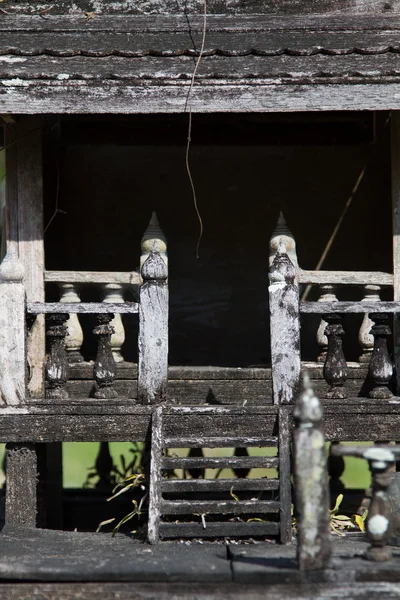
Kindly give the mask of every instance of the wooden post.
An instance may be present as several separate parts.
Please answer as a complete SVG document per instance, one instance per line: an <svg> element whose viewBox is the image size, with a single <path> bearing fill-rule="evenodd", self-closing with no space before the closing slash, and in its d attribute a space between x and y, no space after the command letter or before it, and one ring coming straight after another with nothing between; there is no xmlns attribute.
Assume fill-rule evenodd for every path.
<svg viewBox="0 0 400 600"><path fill-rule="evenodd" d="M161 465L163 448L162 447L162 433L163 421L162 407L159 406L154 409L152 416L151 433L151 448L150 471L149 498L148 536L149 543L157 543L159 540L159 525L161 514Z"/></svg>
<svg viewBox="0 0 400 600"><path fill-rule="evenodd" d="M304 377L304 388L297 401L294 411L295 424L294 439L294 469L298 540L297 557L300 570L320 570L327 567L331 554L329 524L329 499L324 435L321 424L323 413L321 404L310 388L308 377Z"/></svg>
<svg viewBox="0 0 400 600"><path fill-rule="evenodd" d="M279 445L279 489L280 511L280 542L283 544L288 544L292 542L292 528L291 505L291 463L290 440L291 442L290 427L291 422L290 415L291 406L280 406L278 419L279 435L278 441Z"/></svg>
<svg viewBox="0 0 400 600"><path fill-rule="evenodd" d="M391 145L392 167L392 217L393 239L393 301L400 301L400 111L392 111L391 116ZM400 395L400 312L394 315L394 350L396 381L396 395Z"/></svg>
<svg viewBox="0 0 400 600"><path fill-rule="evenodd" d="M272 378L273 382L273 398L274 404L285 404L292 403L296 397L300 375L300 326L299 303L299 291L295 267L287 255L285 246L281 242L270 269L269 278L270 282L269 291Z"/></svg>
<svg viewBox="0 0 400 600"><path fill-rule="evenodd" d="M6 524L13 526L36 527L37 515L37 490L38 468L37 452L34 444L20 443L10 443L6 445L6 499L5 516Z"/></svg>
<svg viewBox="0 0 400 600"><path fill-rule="evenodd" d="M143 284L140 289L139 316L138 361L138 399L143 404L152 404L165 400L167 388L168 370L168 269L159 251L154 249L144 263L141 270Z"/></svg>
<svg viewBox="0 0 400 600"><path fill-rule="evenodd" d="M0 362L1 366L0 373L0 400L3 405L16 406L25 403L26 389L26 357L25 334L25 292L23 282L24 269L16 254L16 246L11 246L0 266Z"/></svg>

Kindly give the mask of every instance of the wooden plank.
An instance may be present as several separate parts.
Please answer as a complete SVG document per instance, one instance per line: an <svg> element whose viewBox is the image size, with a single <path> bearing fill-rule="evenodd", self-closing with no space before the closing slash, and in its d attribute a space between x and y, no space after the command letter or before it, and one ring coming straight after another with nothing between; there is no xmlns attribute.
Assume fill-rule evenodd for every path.
<svg viewBox="0 0 400 600"><path fill-rule="evenodd" d="M367 284L371 285L388 286L393 286L393 274L381 272L333 271L310 271L300 269L299 274L299 283L304 284L313 284L320 285L324 284L343 285L363 285Z"/></svg>
<svg viewBox="0 0 400 600"><path fill-rule="evenodd" d="M281 79L277 81L253 80L251 84L245 80L238 80L234 83L224 80L208 81L196 86L196 92L193 97L192 113L225 112L233 113L262 112L275 113L279 104L279 112L373 110L400 110L400 85L396 79L383 81L378 76L362 83L355 79L320 81L316 77L311 81L288 82ZM61 80L33 82L17 79L0 82L0 112L4 114L23 112L30 114L52 113L57 114L101 114L108 113L119 114L180 113L185 110L185 103L189 82L172 80L170 85L159 84L148 86L145 81L125 82L109 80L96 83L83 81L65 83Z"/></svg>
<svg viewBox="0 0 400 600"><path fill-rule="evenodd" d="M205 448L243 447L260 447L277 446L277 438L276 436L264 438L256 437L233 437L221 436L211 437L207 436L201 437L175 437L177 436L164 438L163 442L164 448L196 448L200 447Z"/></svg>
<svg viewBox="0 0 400 600"><path fill-rule="evenodd" d="M27 303L27 313L38 315L45 314L88 314L117 313L130 314L138 313L138 303L131 302L117 303L98 303L94 302L84 303L56 303L34 302Z"/></svg>
<svg viewBox="0 0 400 600"><path fill-rule="evenodd" d="M160 523L160 535L162 539L175 538L188 538L239 537L271 536L279 534L279 523L273 522L251 522L247 523L239 522L211 522L206 521L206 525L205 529L201 522L197 523Z"/></svg>
<svg viewBox="0 0 400 600"><path fill-rule="evenodd" d="M392 314L400 312L400 301L361 302L349 302L338 301L334 302L300 302L300 312L308 314L342 313L346 314L353 313L390 313Z"/></svg>
<svg viewBox="0 0 400 600"><path fill-rule="evenodd" d="M280 525L280 540L282 544L289 544L292 540L292 522L291 507L292 503L291 494L291 458L290 453L291 437L291 407L285 406L279 406L279 479Z"/></svg>
<svg viewBox="0 0 400 600"><path fill-rule="evenodd" d="M391 115L391 181L392 203L392 220L393 242L393 276L394 280L393 291L393 299L400 302L400 113L394 110ZM394 327L394 353L396 386L396 393L400 394L400 315L396 314L393 321Z"/></svg>
<svg viewBox="0 0 400 600"><path fill-rule="evenodd" d="M277 52L279 56L259 56L251 54L243 56L228 57L215 55L203 57L196 79L197 83L220 80L225 83L247 83L260 80L273 85L314 83L318 84L349 83L399 83L400 73L398 53L392 52L369 54L348 54L333 56L326 54L314 54L310 56L299 56ZM104 80L127 85L136 79L142 88L149 79L155 83L169 83L174 86L181 77L184 81L178 83L185 90L193 65L193 56L149 57L124 59L118 56L110 56L94 59L86 56L56 57L43 55L21 58L10 67L9 62L0 60L0 87L3 96L15 87L28 88L39 85L52 85L70 90L78 95L81 86L87 85L91 86ZM13 55L7 55L12 62Z"/></svg>
<svg viewBox="0 0 400 600"><path fill-rule="evenodd" d="M208 468L212 469L227 468L276 468L280 465L278 458L262 457L258 456L240 457L225 457L221 458L211 457L189 457L168 457L162 457L162 468L167 469L188 469L197 468L201 469Z"/></svg>
<svg viewBox="0 0 400 600"><path fill-rule="evenodd" d="M7 525L13 526L36 527L37 513L37 497L38 465L37 448L34 444L20 443L8 443L6 446L6 461L7 477L5 519Z"/></svg>
<svg viewBox="0 0 400 600"><path fill-rule="evenodd" d="M209 13L214 14L228 13L233 14L241 14L264 13L272 15L297 15L310 14L329 15L364 14L379 15L387 13L387 5L371 0L342 0L339 6L337 0L320 0L314 3L307 0L281 0L278 5L275 0L249 0L245 3L232 3L227 0L209 0L207 7ZM160 4L158 0L127 0L122 3L118 0L96 4L96 14L121 14L168 13L175 14L177 7L173 0L166 0ZM84 15L85 8L79 8L62 0L51 2L36 0L32 2L17 0L8 0L7 5L7 14L37 15L37 19L47 10L44 16L51 19L53 15L61 14L70 15ZM201 13L201 6L193 0L189 0L186 9L188 15ZM400 10L398 0L393 0L390 4L390 14L395 16Z"/></svg>
<svg viewBox="0 0 400 600"><path fill-rule="evenodd" d="M40 35L22 32L3 32L0 41L0 55L14 55L20 57L29 57L48 55L54 57L71 57L75 56L96 57L105 57L116 56L134 58L149 56L191 56L198 54L202 39L202 32L189 30L187 26L183 31L170 33L166 32L146 33L115 33L114 29L107 32L82 30L78 32L41 31ZM332 55L351 54L382 54L399 48L398 31L342 31L338 32L290 31L272 31L268 28L261 29L259 25L257 30L247 31L207 31L204 52L206 60L212 54L227 56L240 56L251 54L277 57L286 54L293 56L308 56L324 53Z"/></svg>
<svg viewBox="0 0 400 600"><path fill-rule="evenodd" d="M280 502L260 500L244 500L236 501L202 500L198 501L180 500L163 500L161 504L161 511L163 515L175 515L216 514L230 514L237 515L261 513L277 513L280 509Z"/></svg>
<svg viewBox="0 0 400 600"><path fill-rule="evenodd" d="M171 479L163 480L161 487L163 492L175 492L184 493L195 492L199 493L208 492L228 492L232 491L235 493L242 491L266 491L279 489L279 480L271 478L247 478L243 479L239 478L229 478L227 479Z"/></svg>
<svg viewBox="0 0 400 600"><path fill-rule="evenodd" d="M152 417L151 434L151 449L150 472L149 495L149 511L147 533L149 542L153 544L159 542L159 526L160 522L162 501L161 486L162 475L161 471L162 453L162 437L163 415L161 406L157 406L154 410Z"/></svg>
<svg viewBox="0 0 400 600"><path fill-rule="evenodd" d="M142 281L140 275L136 271L128 272L111 272L89 271L45 271L44 276L45 282L73 283L104 284L117 283L127 285L140 285Z"/></svg>
<svg viewBox="0 0 400 600"><path fill-rule="evenodd" d="M189 28L194 33L203 31L203 17L194 12L185 15L173 13L167 14L139 14L109 15L96 13L96 18L88 20L85 14L65 15L52 13L51 18L41 19L36 16L10 14L2 14L0 25L0 32L43 34L51 32L60 33L82 33L93 34L94 32L131 34L151 34L187 32ZM393 12L385 14L342 14L330 15L328 20L325 16L314 15L304 12L296 16L272 14L263 14L259 12L255 15L247 14L235 15L224 13L207 15L207 33L220 32L266 32L283 31L287 33L294 31L303 32L346 32L393 31L400 30L400 17Z"/></svg>

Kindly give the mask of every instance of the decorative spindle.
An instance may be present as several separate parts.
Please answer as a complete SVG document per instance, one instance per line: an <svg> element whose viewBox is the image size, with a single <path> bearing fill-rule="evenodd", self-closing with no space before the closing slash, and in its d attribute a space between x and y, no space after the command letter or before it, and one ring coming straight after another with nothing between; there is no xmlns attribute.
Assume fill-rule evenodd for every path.
<svg viewBox="0 0 400 600"><path fill-rule="evenodd" d="M319 356L317 357L317 361L323 363L325 362L327 353L328 345L328 339L325 333L326 328L328 324L322 317L319 325L316 336L317 342L321 349ZM320 302L333 302L337 301L336 290L336 286L327 284L325 284L320 286L320 296L318 300Z"/></svg>
<svg viewBox="0 0 400 600"><path fill-rule="evenodd" d="M278 251L280 243L285 246L287 255L297 270L298 268L298 262L296 250L296 244L295 239L287 224L282 212L281 211L276 226L271 236L269 244L269 266L271 266Z"/></svg>
<svg viewBox="0 0 400 600"><path fill-rule="evenodd" d="M99 478L96 484L96 489L107 489L114 485L114 481L112 472L114 467L113 460L109 448L108 442L100 442L99 452L95 462L95 469L97 474Z"/></svg>
<svg viewBox="0 0 400 600"><path fill-rule="evenodd" d="M329 453L327 465L329 478L329 486L330 492L335 498L341 493L342 493L345 487L343 483L340 478L343 474L345 467L344 460L342 456L335 455L331 452ZM332 442L330 448L337 446L341 443L339 442Z"/></svg>
<svg viewBox="0 0 400 600"><path fill-rule="evenodd" d="M152 250L158 251L166 264L168 264L167 247L166 238L159 224L156 212L152 212L151 218L147 228L145 231L141 241L141 247L140 270L143 266L143 265L149 256Z"/></svg>
<svg viewBox="0 0 400 600"><path fill-rule="evenodd" d="M362 353L359 358L359 362L369 364L374 345L374 337L371 333L371 329L375 323L371 319L369 314L365 313L359 332L359 338L358 336L359 343L362 349ZM364 296L361 302L376 302L380 300L380 286L370 285L364 285Z"/></svg>
<svg viewBox="0 0 400 600"><path fill-rule="evenodd" d="M65 339L67 335L67 327L65 324L69 318L69 314L51 314L47 316L47 335L49 346L49 353L47 359L45 372L48 385L46 392L46 397L54 399L68 399L68 394L66 387L69 376L69 367L65 344Z"/></svg>
<svg viewBox="0 0 400 600"><path fill-rule="evenodd" d="M120 314L115 314L115 315L110 324L114 329L115 333L111 337L111 349L116 363L120 363L124 361L124 359L121 353L121 348L125 340L125 332L123 322ZM123 292L123 286L120 284L116 284L107 284L103 285L104 299L104 303L124 303Z"/></svg>
<svg viewBox="0 0 400 600"><path fill-rule="evenodd" d="M371 330L374 337L374 347L371 356L368 375L373 385L373 389L369 393L369 397L377 399L386 399L392 397L392 393L388 387L391 381L393 374L393 365L389 355L387 344L387 339L391 334L391 329L389 325L389 315L382 313L373 313L369 316L375 323Z"/></svg>
<svg viewBox="0 0 400 600"><path fill-rule="evenodd" d="M331 553L329 522L329 501L325 446L325 442L322 424L323 411L320 402L311 389L308 376L304 376L302 392L298 398L294 410L295 427L294 434L294 468L298 538L297 557L300 570L321 570L327 567Z"/></svg>
<svg viewBox="0 0 400 600"><path fill-rule="evenodd" d="M344 388L344 384L347 378L347 364L343 352L341 335L344 335L344 330L341 324L342 316L334 313L330 313L324 317L328 324L325 331L328 341L328 347L324 369L324 378L331 387L327 394L327 398L334 399L343 399L348 396Z"/></svg>
<svg viewBox="0 0 400 600"><path fill-rule="evenodd" d="M68 360L70 364L79 363L83 361L83 357L80 351L83 341L83 331L77 314L71 314L67 326L67 336L65 342ZM76 284L70 283L59 283L60 295L60 303L80 303L81 301Z"/></svg>
<svg viewBox="0 0 400 600"><path fill-rule="evenodd" d="M116 365L111 348L111 336L114 332L114 328L109 324L115 315L111 314L98 314L97 319L98 325L94 328L93 333L98 336L97 349L97 353L93 371L96 384L96 390L94 394L94 398L105 399L117 398L117 391L112 387L116 376Z"/></svg>
<svg viewBox="0 0 400 600"><path fill-rule="evenodd" d="M395 457L400 455L400 446L380 447L376 446L372 447L364 448L345 446L337 446L330 449L334 455L344 455L367 459L372 478L372 498L368 513L366 528L368 537L371 545L366 554L366 558L371 561L380 562L389 560L392 555L391 549L387 545L391 537L392 531L392 523L393 513L388 492L392 477L391 467L394 463Z"/></svg>

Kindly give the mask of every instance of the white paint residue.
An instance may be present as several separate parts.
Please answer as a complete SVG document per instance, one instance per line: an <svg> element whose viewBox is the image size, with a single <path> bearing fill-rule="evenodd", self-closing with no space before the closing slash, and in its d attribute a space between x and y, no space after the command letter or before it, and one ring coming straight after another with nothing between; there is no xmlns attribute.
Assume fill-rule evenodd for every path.
<svg viewBox="0 0 400 600"><path fill-rule="evenodd" d="M26 62L27 59L26 58L10 56L0 56L0 61L2 62L11 63L15 63Z"/></svg>
<svg viewBox="0 0 400 600"><path fill-rule="evenodd" d="M368 521L367 527L369 532L374 536L383 536L388 528L389 522L387 518L382 515L376 515L371 518Z"/></svg>
<svg viewBox="0 0 400 600"><path fill-rule="evenodd" d="M29 86L29 83L19 78L15 78L15 79L6 80L2 80L2 84L5 86L10 87L18 86L22 87L26 87Z"/></svg>
<svg viewBox="0 0 400 600"><path fill-rule="evenodd" d="M70 76L69 74L61 73L57 75L57 80L68 80Z"/></svg>

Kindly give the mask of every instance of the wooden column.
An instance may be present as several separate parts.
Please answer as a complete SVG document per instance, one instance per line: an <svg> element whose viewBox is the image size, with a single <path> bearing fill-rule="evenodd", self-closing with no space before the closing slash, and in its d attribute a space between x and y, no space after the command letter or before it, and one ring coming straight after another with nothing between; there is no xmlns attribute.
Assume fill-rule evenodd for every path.
<svg viewBox="0 0 400 600"><path fill-rule="evenodd" d="M166 396L168 373L168 285L167 281L168 269L159 251L153 250L143 265L141 271L143 283L140 289L138 355L138 399L143 404L153 404L164 400Z"/></svg>
<svg viewBox="0 0 400 600"><path fill-rule="evenodd" d="M300 325L299 302L299 290L295 267L287 255L285 246L281 243L270 269L269 278L270 282L269 292L272 378L273 382L273 403L278 404L291 404L296 397L300 375Z"/></svg>
<svg viewBox="0 0 400 600"><path fill-rule="evenodd" d="M6 162L6 176L7 248L16 250L24 269L24 284L27 302L44 301L44 255L42 157L42 119L38 116L23 116L16 118L14 123L7 124L5 128ZM30 330L27 340L27 354L29 369L28 393L36 398L44 397L45 341L45 331L44 316L39 314ZM39 462L47 465L45 469L41 469L43 473L40 487L48 497L48 506L53 508L56 504L61 505L62 485L61 446L39 445L34 446L27 444L30 453L35 452L40 453ZM34 478L30 481L18 475L18 468L14 469L12 465L15 454L11 453L8 459L7 491L12 488L23 497L26 486L33 490L37 482L37 473L32 469L26 470L26 476ZM46 459L45 452L59 457L57 461Z"/></svg>
<svg viewBox="0 0 400 600"><path fill-rule="evenodd" d="M394 277L393 294L393 298L396 302L400 300L400 111L392 111L391 116L391 133L392 175L392 216L393 238L393 271ZM396 379L396 395L400 395L400 315L399 313L394 316L394 352Z"/></svg>

